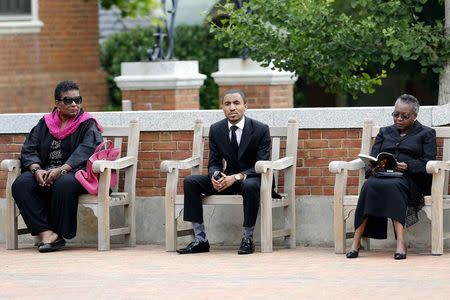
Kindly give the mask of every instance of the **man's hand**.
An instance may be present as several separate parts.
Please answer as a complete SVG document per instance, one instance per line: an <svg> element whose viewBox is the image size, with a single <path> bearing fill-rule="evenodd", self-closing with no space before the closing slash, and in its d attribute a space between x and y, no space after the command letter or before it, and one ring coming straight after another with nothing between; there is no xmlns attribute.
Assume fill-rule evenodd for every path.
<svg viewBox="0 0 450 300"><path fill-rule="evenodd" d="M219 192L221 192L233 185L236 181L236 180L234 177L234 175L227 176L223 173L221 174L224 175L218 180L213 179L215 178L211 178L212 183L214 188L215 189Z"/></svg>
<svg viewBox="0 0 450 300"><path fill-rule="evenodd" d="M406 172L408 169L408 165L404 162L398 162L396 169L398 171L402 172Z"/></svg>
<svg viewBox="0 0 450 300"><path fill-rule="evenodd" d="M222 176L220 179L216 180L215 181L214 177L211 177L211 181L213 185L213 188L218 191L219 191L222 186L221 183L225 176L226 176L223 172L222 174L221 172Z"/></svg>

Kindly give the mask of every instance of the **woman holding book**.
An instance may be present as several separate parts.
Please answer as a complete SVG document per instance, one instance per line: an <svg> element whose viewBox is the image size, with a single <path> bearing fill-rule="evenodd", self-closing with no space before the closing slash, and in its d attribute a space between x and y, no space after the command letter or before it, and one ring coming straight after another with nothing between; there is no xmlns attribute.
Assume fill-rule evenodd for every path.
<svg viewBox="0 0 450 300"><path fill-rule="evenodd" d="M392 170L388 170L376 163L366 170L366 181L362 187L355 213L355 234L351 249L346 255L347 258L356 258L359 254L360 243L362 237L381 239L387 239L387 218L392 220L397 240L396 250L394 255L394 259L405 259L407 250L404 238L404 227L413 225L418 221L417 212L422 208L425 194L429 193L431 188L431 178L426 171L426 163L436 157L436 137L433 129L423 125L416 120L419 109L419 102L414 96L404 94L396 100L393 115L393 125L381 128L379 133L371 150L371 156L375 157L382 152L392 153L398 163Z"/></svg>

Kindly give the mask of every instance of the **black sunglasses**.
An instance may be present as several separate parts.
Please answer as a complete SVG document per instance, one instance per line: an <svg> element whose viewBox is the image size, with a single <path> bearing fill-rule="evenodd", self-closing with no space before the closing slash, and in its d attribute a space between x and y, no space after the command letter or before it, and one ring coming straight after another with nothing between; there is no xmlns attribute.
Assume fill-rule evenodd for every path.
<svg viewBox="0 0 450 300"><path fill-rule="evenodd" d="M71 105L73 102L78 105L82 103L82 97L80 96L72 98L70 97L65 97L62 99L58 99L56 100L62 102L66 105Z"/></svg>
<svg viewBox="0 0 450 300"><path fill-rule="evenodd" d="M411 116L410 114L401 114L398 112L394 112L393 111L392 116L397 119L400 118L404 120L408 120Z"/></svg>

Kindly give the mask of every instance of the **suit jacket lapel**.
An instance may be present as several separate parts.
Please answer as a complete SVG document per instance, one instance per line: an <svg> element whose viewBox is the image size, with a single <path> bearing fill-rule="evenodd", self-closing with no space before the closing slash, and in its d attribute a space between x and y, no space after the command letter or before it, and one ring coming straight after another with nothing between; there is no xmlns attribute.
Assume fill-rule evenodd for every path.
<svg viewBox="0 0 450 300"><path fill-rule="evenodd" d="M251 139L251 137L253 133L253 124L251 119L247 117L246 117L242 135L241 138L239 146L238 157L239 160L247 148Z"/></svg>

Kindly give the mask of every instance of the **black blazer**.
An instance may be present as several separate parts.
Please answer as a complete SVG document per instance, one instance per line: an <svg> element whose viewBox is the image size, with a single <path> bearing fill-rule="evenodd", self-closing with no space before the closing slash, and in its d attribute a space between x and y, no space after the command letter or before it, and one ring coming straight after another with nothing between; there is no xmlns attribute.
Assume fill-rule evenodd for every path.
<svg viewBox="0 0 450 300"><path fill-rule="evenodd" d="M61 145L63 154L63 161L67 164L71 166L74 170L84 168L88 159L94 152L97 146L102 140L102 136L96 125L95 121L91 119L84 122L77 128L73 134L61 141ZM30 165L34 163L39 163L41 167L46 168L48 163L48 159L52 137L45 123L44 118L41 118L37 125L34 127L28 135L22 147L20 158L23 172L27 171Z"/></svg>
<svg viewBox="0 0 450 300"><path fill-rule="evenodd" d="M431 187L431 176L426 171L426 163L431 160L435 159L437 150L435 130L429 127L423 125L416 120L412 127L404 137L400 136L399 132L394 125L381 128L376 138L373 146L371 150L371 155L374 156L381 152L388 152L393 154L399 162L405 162L408 166L405 176L409 184L409 206L420 207L423 205L423 196L430 193ZM366 173L366 177L372 176L369 168Z"/></svg>
<svg viewBox="0 0 450 300"><path fill-rule="evenodd" d="M270 160L271 146L271 141L269 128L267 125L245 116L245 122L239 147L238 160L232 154L232 148L229 136L228 120L224 119L211 125L209 133L209 149L208 176L211 177L215 171L222 171L227 175L239 173L243 173L248 177L260 176L255 171L254 167L256 162L260 160ZM223 171L223 160L226 160L226 169Z"/></svg>
<svg viewBox="0 0 450 300"><path fill-rule="evenodd" d="M411 175L418 175L423 176L427 175L426 168L426 163L430 160L435 160L437 150L436 143L436 137L435 130L429 127L423 125L416 120L412 127L406 135L402 137L394 125L381 128L379 133L376 138L373 146L371 150L371 155L374 156L381 152L387 152L391 153L396 157L397 161L404 162L408 165L407 173Z"/></svg>

